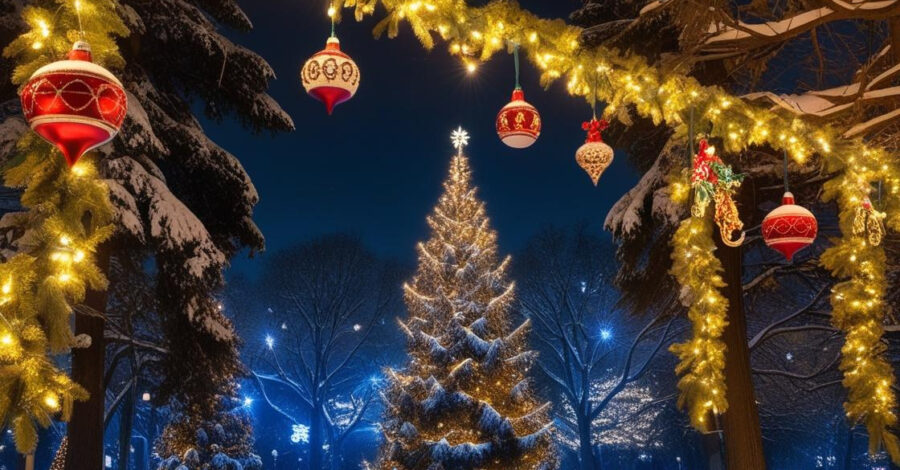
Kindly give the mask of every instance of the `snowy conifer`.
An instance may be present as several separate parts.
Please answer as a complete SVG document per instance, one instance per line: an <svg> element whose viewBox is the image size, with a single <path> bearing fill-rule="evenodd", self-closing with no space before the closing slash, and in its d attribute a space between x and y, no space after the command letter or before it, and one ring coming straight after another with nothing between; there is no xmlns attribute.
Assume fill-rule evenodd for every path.
<svg viewBox="0 0 900 470"><path fill-rule="evenodd" d="M432 234L431 239L419 245L419 268L412 282L404 286L410 317L400 325L408 337L410 361L404 370L389 370L390 385L385 393L388 404L383 426L386 437L380 464L381 468L445 470L456 469L498 469L547 470L558 468L558 459L551 438L552 428L547 413L548 405L538 402L530 390L528 374L535 353L525 350L529 323L512 328L509 314L514 288L505 275L509 259L499 260L496 234L491 228L483 203L476 198L467 158L459 154L452 159L449 178L444 184L445 192L428 221Z"/></svg>

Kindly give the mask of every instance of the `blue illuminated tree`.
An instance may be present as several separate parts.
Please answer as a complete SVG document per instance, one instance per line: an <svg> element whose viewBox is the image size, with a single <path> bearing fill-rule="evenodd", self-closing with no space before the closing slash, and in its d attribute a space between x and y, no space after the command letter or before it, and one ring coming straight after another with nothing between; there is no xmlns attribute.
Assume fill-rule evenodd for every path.
<svg viewBox="0 0 900 470"><path fill-rule="evenodd" d="M317 470L339 463L342 445L349 435L372 423L369 418L378 413L378 393L380 368L387 364L390 347L380 341L389 342L393 335L383 318L398 307L400 275L395 267L378 259L353 236L333 235L308 242L273 256L265 266L256 295L266 302L265 317L260 321L254 311L251 329L266 332L260 348L250 355L254 382L267 405L293 423L294 429L301 429L298 442L308 442L309 468Z"/></svg>
<svg viewBox="0 0 900 470"><path fill-rule="evenodd" d="M671 339L672 317L664 312L652 312L644 319L629 318L616 307L620 295L611 283L616 271L611 245L581 227L572 232L548 228L534 237L516 260L514 267L520 288L517 304L521 313L532 321L535 345L540 353L536 363L547 380L552 396L562 396L555 404L554 416L559 431L555 435L562 448L574 450L582 470L595 470L601 468L600 444L640 447L648 442L652 425L646 420L657 415L664 401L656 402L646 386L636 387L636 382L645 376L653 359Z"/></svg>

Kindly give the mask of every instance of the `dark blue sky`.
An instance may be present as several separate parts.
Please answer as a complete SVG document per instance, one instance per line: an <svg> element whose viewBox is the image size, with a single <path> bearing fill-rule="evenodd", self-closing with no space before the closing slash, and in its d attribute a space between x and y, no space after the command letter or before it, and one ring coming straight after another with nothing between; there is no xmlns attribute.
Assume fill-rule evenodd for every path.
<svg viewBox="0 0 900 470"><path fill-rule="evenodd" d="M536 144L525 151L506 148L496 136L493 123L497 112L509 99L514 83L513 60L508 56L498 56L472 76L466 74L457 60L449 56L444 43L427 52L405 27L396 40L372 38L373 19L358 24L349 16L337 27L343 50L352 56L361 69L361 86L354 100L337 107L333 116L328 117L322 105L306 95L297 77L304 60L323 47L329 31L325 0L269 0L240 2L256 28L248 34L232 35L235 40L262 55L274 68L279 78L271 83L271 94L293 118L298 129L293 133L252 135L235 124L206 125L212 139L241 159L262 197L254 217L266 236L268 254L314 236L337 230L359 233L370 247L385 255L414 261L414 244L428 235L424 219L438 198L453 149L448 141L451 130L462 124L472 136L468 152L480 194L499 233L501 252L516 251L543 225L568 225L587 220L599 231L608 209L638 178L620 155L595 189L573 158L584 139L581 123L591 116L588 104L567 95L561 82L545 91L537 84L538 72L526 62L522 75L527 98L543 115L544 133ZM547 17L565 17L582 4L580 0L522 0L521 5ZM250 261L245 256L234 261L233 272L255 273L264 254Z"/></svg>

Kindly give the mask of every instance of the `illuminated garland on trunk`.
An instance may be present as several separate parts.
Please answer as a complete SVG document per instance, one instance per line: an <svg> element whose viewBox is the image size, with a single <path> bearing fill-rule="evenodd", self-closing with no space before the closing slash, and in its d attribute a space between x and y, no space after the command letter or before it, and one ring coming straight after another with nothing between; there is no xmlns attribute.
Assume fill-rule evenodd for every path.
<svg viewBox="0 0 900 470"><path fill-rule="evenodd" d="M70 417L74 401L87 398L85 391L71 380L55 363L53 355L68 351L75 343L69 322L73 306L83 301L87 290L105 290L108 281L93 260L97 247L114 233L113 211L107 189L88 157L69 169L57 150L30 131L19 140L14 165L5 171L5 185L24 189L21 201L26 211L16 215L16 227L26 232L16 243L17 254L0 265L0 422L12 429L17 450L21 453L32 453L37 445L37 427L48 427L55 416L65 420ZM116 1L93 2L85 0L57 0L36 3L47 7L29 6L23 9L23 18L32 27L3 50L4 57L18 60L12 83L21 84L39 67L62 57L80 36L77 31L83 27L87 33L84 37L94 45L94 60L104 65L123 65L113 37L129 33L116 13Z"/></svg>
<svg viewBox="0 0 900 470"><path fill-rule="evenodd" d="M695 79L671 70L661 70L650 65L643 57L600 47L586 51L580 44L581 28L568 25L562 20L544 20L520 8L516 2L495 0L482 7L469 7L464 0L343 0L343 7L354 8L357 21L374 13L377 5L383 6L387 16L375 26L375 35L397 36L401 22L405 21L426 48L433 48L436 36L448 42L450 53L460 57L468 70L513 44L519 44L528 57L542 72L541 81L546 87L557 78L567 77L569 93L592 101L593 75L603 75L596 97L609 103L607 115L628 104L657 124L665 123L684 132L690 108L696 108L699 118L711 122L710 136L721 138L726 151L736 153L758 144L787 151L800 164L813 154L821 155L826 171L838 175L826 185L825 201L838 200L843 237L823 257L824 263L837 276L851 279L835 287L833 298L834 322L847 336L842 365L849 394L846 406L849 420L866 424L870 435L870 449L877 449L883 442L895 461L900 462L900 450L887 428L896 423L893 373L880 346L885 270L885 260L882 248L868 246L863 238L852 235L852 216L867 194L870 181L882 181L886 186L887 227L900 230L900 171L892 155L879 148L868 147L860 140L844 140L832 126L815 124L797 116L784 116L748 103L718 87L703 87ZM703 347L694 358L692 347L679 348L682 400L689 407L695 427L705 428L696 416L710 403L720 412L728 406L724 397L712 394L718 389L724 396L723 363L709 362L701 372L699 365L711 355ZM711 231L699 229L697 234L681 233L674 239L676 267L682 263L690 246L712 246ZM715 290L707 281L693 275L681 274L675 269L679 282L702 302L703 294ZM695 335L702 328L700 310L724 320L724 301L713 308L692 306ZM715 382L718 386L698 389L691 386L697 380ZM685 221L680 231L695 225L696 221ZM716 272L714 260L708 259L710 271ZM709 348L723 348L721 344L711 342ZM697 335L686 345L702 340ZM672 192L682 191L673 183Z"/></svg>

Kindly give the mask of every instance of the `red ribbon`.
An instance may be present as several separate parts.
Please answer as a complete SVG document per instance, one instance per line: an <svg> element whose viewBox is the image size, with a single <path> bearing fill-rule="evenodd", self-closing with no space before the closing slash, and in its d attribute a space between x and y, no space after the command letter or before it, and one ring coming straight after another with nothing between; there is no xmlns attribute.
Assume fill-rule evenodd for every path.
<svg viewBox="0 0 900 470"><path fill-rule="evenodd" d="M602 135L602 131L608 128L609 124L606 120L598 120L595 118L590 121L582 123L582 129L588 132L587 136L586 143L597 142L603 142Z"/></svg>

